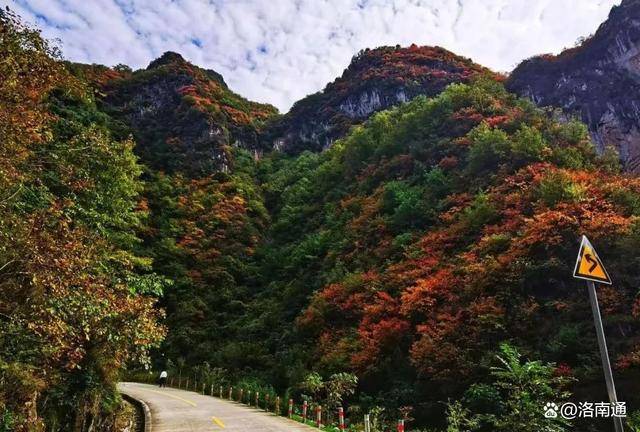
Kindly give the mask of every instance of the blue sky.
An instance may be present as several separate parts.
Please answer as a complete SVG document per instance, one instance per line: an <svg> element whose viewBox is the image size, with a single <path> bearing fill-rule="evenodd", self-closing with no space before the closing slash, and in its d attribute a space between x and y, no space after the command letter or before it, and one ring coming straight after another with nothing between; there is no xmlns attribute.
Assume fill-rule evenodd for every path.
<svg viewBox="0 0 640 432"><path fill-rule="evenodd" d="M555 53L574 44L578 38L592 34L618 0L208 0L0 0L0 4L10 6L26 20L42 29L45 37L58 40L66 58L76 61L112 65L124 63L136 68L143 67L167 50L177 51L196 64L220 72L232 89L250 99L274 104L284 112L297 100L320 89L342 73L354 54L362 48L400 44L439 45L498 71L509 71L521 60L540 53Z"/></svg>

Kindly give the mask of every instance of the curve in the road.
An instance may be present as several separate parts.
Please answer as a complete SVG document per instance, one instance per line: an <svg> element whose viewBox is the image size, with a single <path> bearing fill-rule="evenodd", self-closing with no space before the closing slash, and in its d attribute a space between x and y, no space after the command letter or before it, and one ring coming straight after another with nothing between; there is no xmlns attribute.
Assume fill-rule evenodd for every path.
<svg viewBox="0 0 640 432"><path fill-rule="evenodd" d="M170 388L161 388L147 384L125 382L119 384L118 389L123 393L146 404L149 408L151 413L151 432L198 432L213 431L240 432L309 432L318 430L283 417L279 417L263 411L214 397L202 395L197 393Z"/></svg>

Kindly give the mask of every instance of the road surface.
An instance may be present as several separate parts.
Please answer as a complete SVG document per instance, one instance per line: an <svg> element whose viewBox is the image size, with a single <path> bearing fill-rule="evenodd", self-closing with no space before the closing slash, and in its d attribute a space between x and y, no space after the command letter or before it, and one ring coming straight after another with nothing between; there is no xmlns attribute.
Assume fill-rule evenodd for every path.
<svg viewBox="0 0 640 432"><path fill-rule="evenodd" d="M209 396L205 396L197 393L170 388L159 388L153 385L134 383L119 383L118 388L121 392L145 403L150 408L152 421L152 432L205 432L209 431L244 432L310 432L319 430L283 417L279 417L251 407Z"/></svg>

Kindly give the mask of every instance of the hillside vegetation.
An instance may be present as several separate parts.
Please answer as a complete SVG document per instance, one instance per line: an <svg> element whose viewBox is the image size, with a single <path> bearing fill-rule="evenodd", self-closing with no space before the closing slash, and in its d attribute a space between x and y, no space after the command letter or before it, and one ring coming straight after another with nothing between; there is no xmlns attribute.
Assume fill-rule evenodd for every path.
<svg viewBox="0 0 640 432"><path fill-rule="evenodd" d="M584 285L571 277L580 234L585 233L596 242L615 280L615 286L599 289L606 318L610 349L620 377L621 392L630 405L639 351L636 259L632 252L638 245L639 179L618 174L617 155L610 153L598 158L584 126L577 122L559 123L529 102L508 94L498 82L482 79L470 85L453 84L433 100L420 97L393 110L379 113L322 154L307 153L292 159L276 154L261 162L263 188L273 220L265 242L258 250L259 271L256 299L242 324L245 344L259 344L246 352L272 352L276 382L291 386L311 368L327 376L338 371L352 371L361 378L361 402L391 407L413 406L421 422L442 418L444 400L460 397L472 382L485 382L501 341L511 343L529 358L555 363L556 373L576 380L571 388L594 399L601 395L601 375L594 332Z"/></svg>
<svg viewBox="0 0 640 432"><path fill-rule="evenodd" d="M120 123L119 132L132 134L136 141L136 152L148 167L170 173L182 173L192 177L205 176L216 171L227 171L231 165L233 147L239 147L258 155L269 149L260 144L258 136L266 121L277 114L277 110L272 106L249 101L229 89L221 76L213 71L200 68L186 61L178 53L166 52L144 69L133 71L126 66L120 65L110 69L99 65L68 64L68 68L81 80L89 83L96 91L100 108Z"/></svg>
<svg viewBox="0 0 640 432"><path fill-rule="evenodd" d="M135 232L147 215L138 205L143 185L139 178L142 169L133 153L133 141L114 139L110 131L111 119L97 110L90 92L82 83L71 77L58 60L58 53L33 30L25 27L9 11L0 13L0 214L0 431L64 431L107 430L115 424L119 406L119 396L115 389L119 372L130 362L149 364L149 348L158 345L165 331L159 322L162 313L153 304L162 291L165 279L151 272L151 261L138 252L140 241Z"/></svg>
<svg viewBox="0 0 640 432"><path fill-rule="evenodd" d="M413 44L409 47L387 46L362 50L354 56L342 75L325 87L322 91L308 96L296 102L288 113L269 122L262 137L263 141L291 154L298 154L306 150L319 151L328 147L337 139L345 135L353 125L360 124L373 114L409 100L418 95L435 96L449 84L459 82L467 82L475 76L493 73L468 59L457 55L441 47L419 46Z"/></svg>

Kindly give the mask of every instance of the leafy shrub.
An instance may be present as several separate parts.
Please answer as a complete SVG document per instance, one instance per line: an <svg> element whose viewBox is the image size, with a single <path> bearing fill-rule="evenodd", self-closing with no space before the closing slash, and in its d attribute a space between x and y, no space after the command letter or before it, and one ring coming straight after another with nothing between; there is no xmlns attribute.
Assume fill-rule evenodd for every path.
<svg viewBox="0 0 640 432"><path fill-rule="evenodd" d="M581 200L584 196L584 189L579 185L573 182L568 175L561 171L551 171L542 179L538 187L538 193L541 200L549 207L553 207L562 202L572 202Z"/></svg>
<svg viewBox="0 0 640 432"><path fill-rule="evenodd" d="M468 155L468 168L471 173L480 173L485 171L494 170L504 159L508 153L511 146L508 135L503 130L496 128L491 128L485 123L483 123L468 134L471 144Z"/></svg>
<svg viewBox="0 0 640 432"><path fill-rule="evenodd" d="M501 344L500 353L496 356L499 365L491 368L491 376L493 381L492 385L473 385L465 394L465 403L458 402L448 403L448 432L493 431L538 431L561 432L569 430L570 422L562 418L544 418L544 404L550 401L559 402L569 397L569 393L562 388L567 384L566 379L555 375L555 366L537 361L524 361L517 349L507 344Z"/></svg>
<svg viewBox="0 0 640 432"><path fill-rule="evenodd" d="M541 132L536 128L526 125L522 125L514 135L513 138L512 151L515 157L520 163L529 162L534 162L543 160L550 150Z"/></svg>
<svg viewBox="0 0 640 432"><path fill-rule="evenodd" d="M476 231L486 224L492 221L498 215L495 207L492 203L490 198L486 193L481 193L476 196L471 204L466 208L462 214L462 220L471 231Z"/></svg>

